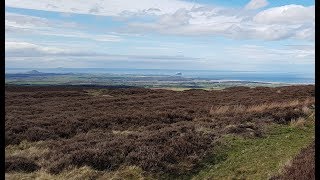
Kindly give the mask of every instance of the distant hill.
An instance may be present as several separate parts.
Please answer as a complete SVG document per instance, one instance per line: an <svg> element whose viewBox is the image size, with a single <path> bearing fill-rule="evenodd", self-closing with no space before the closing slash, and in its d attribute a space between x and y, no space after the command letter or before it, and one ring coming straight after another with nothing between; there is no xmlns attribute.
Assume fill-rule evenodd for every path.
<svg viewBox="0 0 320 180"><path fill-rule="evenodd" d="M42 72L40 72L36 70L30 70L32 71L27 71L26 74L45 74Z"/></svg>

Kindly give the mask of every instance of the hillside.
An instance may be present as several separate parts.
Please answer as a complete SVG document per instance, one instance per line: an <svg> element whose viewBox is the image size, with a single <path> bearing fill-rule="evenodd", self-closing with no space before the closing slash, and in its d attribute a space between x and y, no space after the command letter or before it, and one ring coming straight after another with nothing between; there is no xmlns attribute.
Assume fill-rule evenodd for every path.
<svg viewBox="0 0 320 180"><path fill-rule="evenodd" d="M304 86L300 85L271 88L267 87L250 88L246 87L236 87L213 91L199 90L174 91L159 89L130 88L110 89L106 88L76 87L6 86L6 107L5 129L6 157L6 176L10 179L16 179L20 177L83 178L93 178L148 179L152 178L159 179L204 179L217 177L224 178L265 178L273 176L283 167L283 163L291 159L299 153L301 149L312 142L314 134L314 120L313 116L314 94L314 85Z"/></svg>

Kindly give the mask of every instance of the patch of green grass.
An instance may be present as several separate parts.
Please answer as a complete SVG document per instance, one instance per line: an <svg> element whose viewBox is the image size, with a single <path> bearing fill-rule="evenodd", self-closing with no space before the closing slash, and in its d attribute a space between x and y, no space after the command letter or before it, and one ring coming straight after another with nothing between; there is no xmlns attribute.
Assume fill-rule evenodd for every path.
<svg viewBox="0 0 320 180"><path fill-rule="evenodd" d="M216 150L215 154L220 156L212 161L206 164L206 167L191 179L253 179L257 180L262 179L267 179L273 175L277 174L281 170L285 163L292 159L296 155L299 153L302 148L310 144L314 138L314 122L309 121L304 128L298 127L294 127L287 125L273 125L267 133L266 137L262 138L247 139L240 137L229 135L223 137L222 143Z"/></svg>

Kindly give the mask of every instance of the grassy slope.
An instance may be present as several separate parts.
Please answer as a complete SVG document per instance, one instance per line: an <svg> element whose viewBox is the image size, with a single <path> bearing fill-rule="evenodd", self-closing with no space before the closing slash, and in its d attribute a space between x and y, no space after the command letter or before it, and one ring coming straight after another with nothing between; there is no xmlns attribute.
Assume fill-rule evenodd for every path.
<svg viewBox="0 0 320 180"><path fill-rule="evenodd" d="M302 148L310 144L314 138L314 124L309 122L305 127L294 127L286 125L276 125L273 127L265 138L247 139L231 136L224 137L225 143L218 153L220 156L225 158L216 164L211 166L207 164L207 168L192 178L195 179L267 179L273 175L277 174L287 162L291 160L294 156L298 154Z"/></svg>

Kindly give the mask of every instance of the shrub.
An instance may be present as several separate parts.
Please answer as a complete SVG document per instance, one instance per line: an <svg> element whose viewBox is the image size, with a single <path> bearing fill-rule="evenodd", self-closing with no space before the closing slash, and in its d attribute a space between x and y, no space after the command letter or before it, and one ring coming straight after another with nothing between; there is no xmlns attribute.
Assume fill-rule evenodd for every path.
<svg viewBox="0 0 320 180"><path fill-rule="evenodd" d="M273 177L270 179L275 180L283 180L302 179L315 180L315 142L314 142L306 148L303 149L291 162L291 163L284 167L281 174Z"/></svg>
<svg viewBox="0 0 320 180"><path fill-rule="evenodd" d="M94 88L94 92L103 92L98 96L87 95L88 87L15 87L6 87L5 100L5 140L6 146L17 144L25 140L32 142L44 140L49 151L40 156L46 161L40 166L54 173L58 173L73 166L78 167L89 166L97 170L113 170L123 166L136 166L145 171L174 174L179 174L191 172L199 166L199 162L215 147L214 143L217 137L226 133L251 134L255 136L261 136L260 130L265 123L290 123L291 119L296 119L305 115L303 107L309 107L314 101L314 86L293 86L274 88L248 88L238 87L220 91L208 91L198 90L180 91L156 90L137 88L104 89ZM233 128L225 128L231 124L235 124ZM108 98L102 96L102 94L113 96ZM279 89L282 93L274 93ZM246 122L251 121L251 125Z"/></svg>
<svg viewBox="0 0 320 180"><path fill-rule="evenodd" d="M5 162L5 171L8 172L14 171L23 172L32 172L38 170L40 167L33 161L29 159L22 157L16 156L12 156L10 157L6 157Z"/></svg>
<svg viewBox="0 0 320 180"><path fill-rule="evenodd" d="M290 122L290 126L295 127L299 127L300 128L304 127L306 123L306 119L302 117L300 117L296 119L292 119Z"/></svg>

